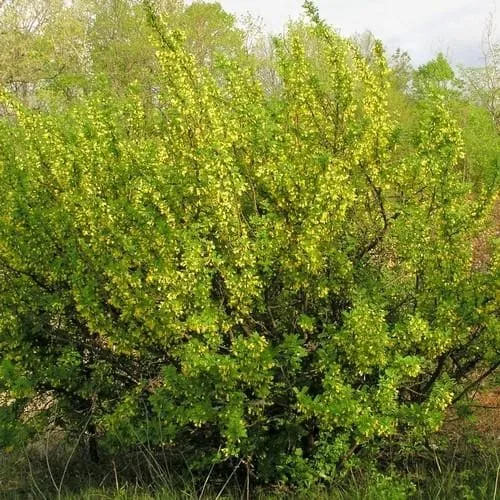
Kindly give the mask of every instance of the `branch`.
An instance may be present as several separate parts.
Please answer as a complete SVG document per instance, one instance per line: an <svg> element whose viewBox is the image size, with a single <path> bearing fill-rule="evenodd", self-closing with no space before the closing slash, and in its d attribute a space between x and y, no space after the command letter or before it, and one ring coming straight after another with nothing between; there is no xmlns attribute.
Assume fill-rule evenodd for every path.
<svg viewBox="0 0 500 500"><path fill-rule="evenodd" d="M7 269L15 274L19 276L23 276L27 277L42 289L50 293L54 293L56 290L51 286L42 281L41 279L30 272L25 270L18 269L14 267L7 262L3 256L0 256L0 263Z"/></svg>
<svg viewBox="0 0 500 500"><path fill-rule="evenodd" d="M496 370L500 365L500 360L497 361L497 362L493 364L490 368L477 379L464 388L462 392L452 400L453 404L457 402L473 388L478 385L486 378Z"/></svg>
<svg viewBox="0 0 500 500"><path fill-rule="evenodd" d="M426 396L438 378L441 374L444 368L445 363L450 353L445 353L438 358L438 362L436 367L431 377L427 383L422 390L422 393Z"/></svg>
<svg viewBox="0 0 500 500"><path fill-rule="evenodd" d="M358 251L356 255L356 260L361 260L364 256L372 250L380 243L388 229L390 221L396 219L399 215L399 213L395 213L392 217L388 217L385 209L380 188L375 185L369 175L365 172L365 176L371 189L378 204L383 221L383 227L378 235L373 238L369 243Z"/></svg>
<svg viewBox="0 0 500 500"><path fill-rule="evenodd" d="M500 409L500 406L490 405L471 404L467 406L469 406L472 408L488 409L492 409L496 410Z"/></svg>

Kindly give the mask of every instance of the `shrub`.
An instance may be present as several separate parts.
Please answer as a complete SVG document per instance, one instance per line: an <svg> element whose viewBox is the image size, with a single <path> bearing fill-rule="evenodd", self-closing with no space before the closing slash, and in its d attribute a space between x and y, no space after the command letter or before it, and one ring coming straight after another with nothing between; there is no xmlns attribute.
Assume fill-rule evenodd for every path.
<svg viewBox="0 0 500 500"><path fill-rule="evenodd" d="M329 482L361 460L372 461L386 444L408 446L439 428L445 412L471 371L489 370L498 364L498 320L494 315L498 255L477 270L472 263L472 241L482 228L491 200L471 196L458 167L463 157L462 135L449 111L445 95L433 87L420 101L418 130L407 132L387 110L389 71L379 43L368 61L353 44L324 25L310 8L313 23L306 29L318 52L311 54L293 30L276 44L279 90L267 96L252 70L222 58L212 72L199 66L185 49L179 32L166 32L153 16L153 23L160 36L157 57L163 72L154 93L137 85L119 98L104 84L63 110L28 110L4 92L0 125L0 325L1 445L17 446L33 432L52 424L80 432L84 427L108 449L146 444L182 453L192 468L205 474L214 462L223 467L245 466L262 481Z"/></svg>

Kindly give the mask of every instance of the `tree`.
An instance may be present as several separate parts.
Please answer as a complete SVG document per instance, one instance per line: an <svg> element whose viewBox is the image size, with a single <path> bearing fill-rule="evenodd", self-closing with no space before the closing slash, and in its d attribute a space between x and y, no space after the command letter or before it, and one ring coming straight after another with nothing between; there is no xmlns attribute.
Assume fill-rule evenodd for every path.
<svg viewBox="0 0 500 500"><path fill-rule="evenodd" d="M0 81L26 100L33 95L34 90L47 80L57 77L61 69L47 61L43 34L49 23L62 9L62 1L40 0L29 2L22 0L12 0L1 5L0 12L1 62Z"/></svg>
<svg viewBox="0 0 500 500"><path fill-rule="evenodd" d="M445 101L452 116L459 124L464 142L465 154L456 167L461 171L464 181L470 182L476 195L482 197L481 191L493 192L498 188L499 136L487 108L478 99L473 97L463 79L463 69L461 69L458 78L443 54L414 70L411 66L407 54L397 51L391 60L391 71L392 89L390 103L391 112L399 114L400 132L418 129L422 103L426 103L426 96L432 92L440 94Z"/></svg>
<svg viewBox="0 0 500 500"><path fill-rule="evenodd" d="M494 19L491 15L486 25L482 45L484 62L483 67L477 68L461 68L461 75L464 81L466 91L471 99L486 109L490 115L495 125L498 133L500 129L500 42L495 38Z"/></svg>
<svg viewBox="0 0 500 500"><path fill-rule="evenodd" d="M49 103L58 105L89 91L96 81L102 78L108 79L117 93L124 92L132 82L142 86L146 96L150 99L155 90L158 73L155 55L156 47L151 42L152 33L142 1L132 0L75 0L67 3L60 0L38 0L32 3L21 0L10 0L0 11L0 36L3 40L0 56L3 68L0 72L0 80L31 106L44 106ZM217 54L232 57L238 56L243 60L248 57L243 45L245 34L235 26L235 17L222 10L218 3L195 3L185 7L181 0L158 0L150 3L155 15L163 16L171 29L181 28L186 34L186 45L202 64L213 64Z"/></svg>
<svg viewBox="0 0 500 500"><path fill-rule="evenodd" d="M244 45L245 33L235 26L235 17L224 11L219 3L193 2L186 8L179 23L179 27L186 35L188 49L202 65L213 65L217 54L224 55L233 59L244 54Z"/></svg>

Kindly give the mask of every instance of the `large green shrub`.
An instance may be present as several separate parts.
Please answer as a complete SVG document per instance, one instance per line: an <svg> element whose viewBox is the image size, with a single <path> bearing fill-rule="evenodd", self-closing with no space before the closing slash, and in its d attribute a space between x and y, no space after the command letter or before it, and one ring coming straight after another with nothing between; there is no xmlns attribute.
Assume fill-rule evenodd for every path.
<svg viewBox="0 0 500 500"><path fill-rule="evenodd" d="M119 97L103 88L61 110L31 111L3 93L0 126L0 323L1 445L18 447L32 432L51 424L79 430L88 425L109 449L141 444L182 452L189 464L206 472L212 463L246 463L261 480L288 479L299 482L332 479L362 458L368 460L387 444L407 447L440 427L445 410L467 384L469 372L482 373L498 364L499 340L495 280L498 276L498 256L491 251L479 267L473 258L473 241L482 228L490 201L470 195L459 166L463 156L462 136L448 109L446 99L435 87L421 98L419 130L404 130L388 111L389 72L380 44L367 62L353 44L326 27L313 13L309 36L318 41L314 61L294 33L275 43L281 90L269 98L251 70L221 59L211 73L186 52L180 33L164 31L153 16L160 41L157 56L162 70L153 108L138 84Z"/></svg>

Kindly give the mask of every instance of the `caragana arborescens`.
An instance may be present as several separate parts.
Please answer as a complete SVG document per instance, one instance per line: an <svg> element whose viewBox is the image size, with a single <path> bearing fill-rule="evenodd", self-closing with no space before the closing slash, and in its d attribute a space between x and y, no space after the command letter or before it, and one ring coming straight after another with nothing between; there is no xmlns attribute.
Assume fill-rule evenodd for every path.
<svg viewBox="0 0 500 500"><path fill-rule="evenodd" d="M32 111L3 92L0 140L0 376L1 389L0 438L3 446L21 446L33 431L54 423L69 430L91 426L109 450L144 444L182 453L191 466L205 474L213 462L229 465L231 456L251 467L259 480L328 481L380 448L416 442L438 429L450 404L467 386L470 372L485 373L498 364L498 326L495 281L498 277L498 255L493 253L478 267L473 260L473 240L482 228L491 201L472 196L457 167L463 157L462 137L438 88L421 97L419 130L405 131L388 111L389 72L380 43L367 61L353 44L322 23L311 6L310 37L318 42L314 61L292 29L275 47L281 89L269 97L250 68L222 58L211 73L185 50L181 33L166 31L153 15L151 21L158 34L158 62L162 69L154 108L145 103L140 85L117 97L106 86L60 110Z"/></svg>

